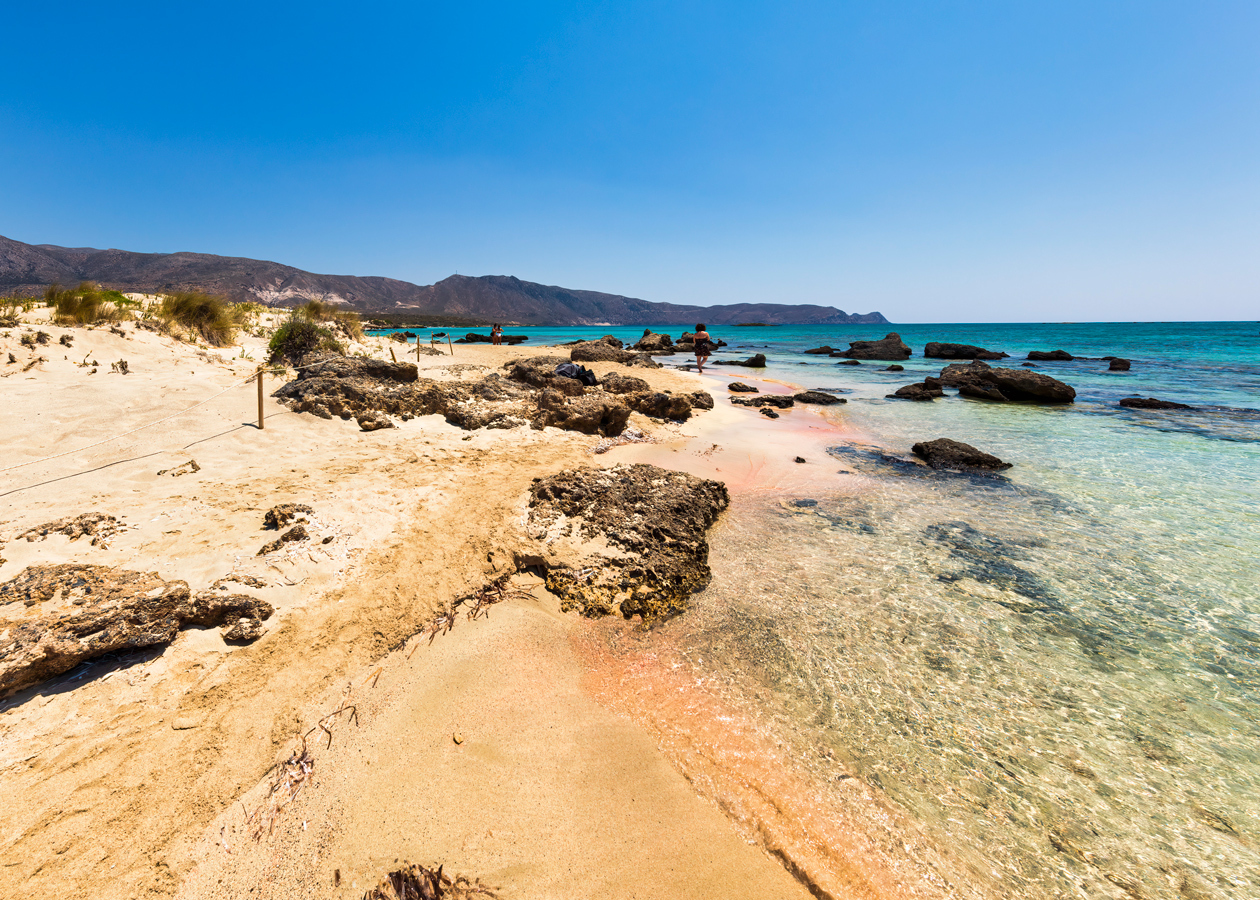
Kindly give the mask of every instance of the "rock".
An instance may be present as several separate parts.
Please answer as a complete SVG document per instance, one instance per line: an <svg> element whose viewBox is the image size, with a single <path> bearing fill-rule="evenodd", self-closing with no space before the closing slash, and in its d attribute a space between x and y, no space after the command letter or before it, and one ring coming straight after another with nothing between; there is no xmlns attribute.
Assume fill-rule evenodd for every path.
<svg viewBox="0 0 1260 900"><path fill-rule="evenodd" d="M803 457L797 456L794 460L795 463L800 464L806 463L806 459Z"/></svg>
<svg viewBox="0 0 1260 900"><path fill-rule="evenodd" d="M235 623L225 628L221 633L223 640L228 643L247 643L255 641L264 634L263 624L259 619L250 617L240 617Z"/></svg>
<svg viewBox="0 0 1260 900"><path fill-rule="evenodd" d="M394 422L385 414L378 411L368 411L358 415L356 420L361 430L367 432L395 427Z"/></svg>
<svg viewBox="0 0 1260 900"><path fill-rule="evenodd" d="M618 610L627 619L639 614L646 620L659 620L679 614L687 608L690 595L706 587L711 579L706 532L730 502L724 484L640 463L604 469L591 468L566 471L537 481L532 488L527 524L529 537L548 545L545 566L546 587L560 597L562 609L579 611L585 616L603 616Z"/></svg>
<svg viewBox="0 0 1260 900"><path fill-rule="evenodd" d="M1009 398L995 385L989 382L977 380L973 382L963 382L956 386L961 396L997 402L1006 402Z"/></svg>
<svg viewBox="0 0 1260 900"><path fill-rule="evenodd" d="M606 376L600 383L604 390L610 393L621 394L649 391L651 386L643 379L614 372Z"/></svg>
<svg viewBox="0 0 1260 900"><path fill-rule="evenodd" d="M886 396L892 399L902 399L914 401L930 401L945 395L938 382L932 384L936 379L931 379L921 383L909 384L898 389L892 394Z"/></svg>
<svg viewBox="0 0 1260 900"><path fill-rule="evenodd" d="M107 549L110 541L118 534L126 530L126 526L112 515L100 513L86 513L73 517L69 517L34 527L17 535L16 539L31 542L42 540L55 533L64 534L73 542L82 537L91 537L91 545Z"/></svg>
<svg viewBox="0 0 1260 900"><path fill-rule="evenodd" d="M619 398L600 392L592 392L580 397L569 398L555 390L545 390L537 400L537 412L531 425L536 428L551 426L587 434L606 436L617 436L623 431L631 413L631 408Z"/></svg>
<svg viewBox="0 0 1260 900"><path fill-rule="evenodd" d="M686 395L689 399L693 409L698 409L709 410L714 408L715 404L713 396L706 391L700 390Z"/></svg>
<svg viewBox="0 0 1260 900"><path fill-rule="evenodd" d="M1114 357L1109 360L1108 371L1129 371L1131 364L1130 360L1122 358Z"/></svg>
<svg viewBox="0 0 1260 900"><path fill-rule="evenodd" d="M1119 405L1127 408L1150 409L1156 410L1195 409L1191 406L1154 398L1128 397L1120 400Z"/></svg>
<svg viewBox="0 0 1260 900"><path fill-rule="evenodd" d="M805 354L828 355L832 354L834 352L839 352L829 346L825 345L824 346L803 351Z"/></svg>
<svg viewBox="0 0 1260 900"><path fill-rule="evenodd" d="M912 353L910 347L903 342L898 333L889 333L884 339L873 341L858 341L850 342L850 349L839 353L843 356L853 359L896 361L908 359Z"/></svg>
<svg viewBox="0 0 1260 900"><path fill-rule="evenodd" d="M1032 369L1039 368L1033 363L1029 362L1021 363L1021 366L1027 368L1034 368Z"/></svg>
<svg viewBox="0 0 1260 900"><path fill-rule="evenodd" d="M1038 361L1071 361L1076 358L1061 349L1050 351L1032 351L1027 354L1026 359Z"/></svg>
<svg viewBox="0 0 1260 900"><path fill-rule="evenodd" d="M767 363L766 355L759 353L743 361L730 361L718 364L731 365L754 368L765 368Z"/></svg>
<svg viewBox="0 0 1260 900"><path fill-rule="evenodd" d="M493 344L493 337L490 335L484 335L476 333L467 333L464 338L456 339L452 342L464 344L473 343L482 343ZM504 334L500 335L500 344L510 345L514 346L529 340L529 336L525 335L511 335Z"/></svg>
<svg viewBox="0 0 1260 900"><path fill-rule="evenodd" d="M1021 369L995 368L985 374L984 379L998 388L1004 396L1012 400L1046 403L1069 403L1074 401L1076 394L1074 388L1052 377L1036 372Z"/></svg>
<svg viewBox="0 0 1260 900"><path fill-rule="evenodd" d="M553 389L570 396L579 396L585 393L585 387L577 380L556 375L555 367L570 362L567 358L555 356L539 356L509 361L504 367L509 373L507 377L512 380L541 389Z"/></svg>
<svg viewBox="0 0 1260 900"><path fill-rule="evenodd" d="M184 463L170 469L159 470L156 474L160 476L169 474L172 477L179 477L185 474L192 474L200 471L202 469L195 459L190 459Z"/></svg>
<svg viewBox="0 0 1260 900"><path fill-rule="evenodd" d="M923 459L933 468L972 469L991 471L999 471L1011 468L1011 464L1005 462L994 456L965 443L946 438L941 438L932 441L916 443L912 448L912 452Z"/></svg>
<svg viewBox="0 0 1260 900"><path fill-rule="evenodd" d="M313 508L304 504L291 504L287 503L275 506L266 512L264 516L264 529L279 530L294 521L306 521L306 516L315 514Z"/></svg>
<svg viewBox="0 0 1260 900"><path fill-rule="evenodd" d="M735 382L728 384L728 390L734 392L759 393L759 389L754 386L739 382Z"/></svg>
<svg viewBox="0 0 1260 900"><path fill-rule="evenodd" d="M627 363L634 359L636 355L634 352L624 350L601 341L584 342L573 347L570 353L570 359L575 362L606 362Z"/></svg>
<svg viewBox="0 0 1260 900"><path fill-rule="evenodd" d="M861 362L856 359L846 359L836 364L836 365L855 366L860 366Z"/></svg>
<svg viewBox="0 0 1260 900"><path fill-rule="evenodd" d="M643 336L632 348L640 352L655 353L674 353L673 341L668 334L657 334L646 329Z"/></svg>
<svg viewBox="0 0 1260 900"><path fill-rule="evenodd" d="M898 364L894 364L887 367L884 371L897 372L904 371L904 367Z"/></svg>
<svg viewBox="0 0 1260 900"><path fill-rule="evenodd" d="M952 364L945 367L938 377L941 384L951 387L957 387L961 384L970 381L979 380L992 369L986 363L978 360L967 364Z"/></svg>
<svg viewBox="0 0 1260 900"><path fill-rule="evenodd" d="M690 418L692 406L690 395L676 395L663 392L644 391L626 395L625 402L631 409L653 418L683 420Z"/></svg>
<svg viewBox="0 0 1260 900"><path fill-rule="evenodd" d="M847 400L824 392L811 390L794 394L793 398L796 402L808 404L831 405L835 404L846 403Z"/></svg>
<svg viewBox="0 0 1260 900"><path fill-rule="evenodd" d="M261 556L277 552L283 548L284 544L308 539L309 536L303 524L297 524L282 534L275 540L263 546L256 555Z"/></svg>
<svg viewBox="0 0 1260 900"><path fill-rule="evenodd" d="M1009 353L992 351L972 345L950 343L930 342L925 347L924 356L930 358L955 359L972 359L993 360L1007 358Z"/></svg>
<svg viewBox="0 0 1260 900"><path fill-rule="evenodd" d="M224 595L209 591L193 595L184 581L165 582L155 573L143 573L100 566L69 564L31 567L0 587L0 697L67 672L81 663L112 653L124 653L169 644L183 627L211 627L244 619L264 620L274 612L268 603L245 595Z"/></svg>
<svg viewBox="0 0 1260 900"><path fill-rule="evenodd" d="M776 419L780 417L780 414L768 407L763 407L758 411L765 417L772 419Z"/></svg>
<svg viewBox="0 0 1260 900"><path fill-rule="evenodd" d="M773 407L781 409L792 408L795 404L794 397L787 395L780 395L768 394L750 398L730 397L731 404L752 407Z"/></svg>

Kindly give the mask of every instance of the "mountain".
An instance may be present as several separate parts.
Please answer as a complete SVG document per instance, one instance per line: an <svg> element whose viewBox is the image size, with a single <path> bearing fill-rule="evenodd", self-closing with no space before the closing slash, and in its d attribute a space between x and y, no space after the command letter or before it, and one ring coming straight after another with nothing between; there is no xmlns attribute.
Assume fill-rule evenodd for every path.
<svg viewBox="0 0 1260 900"><path fill-rule="evenodd" d="M253 301L275 306L292 306L313 298L369 313L447 315L517 324L562 325L693 325L697 322L719 325L759 322L769 324L843 324L888 322L879 312L851 315L833 307L763 303L699 306L652 302L618 295L537 284L509 276L452 276L427 287L379 276L362 277L315 274L275 262L185 252L162 254L25 244L0 236L0 293L11 295L39 293L52 282L70 286L86 279L117 290L144 292L200 290L242 301Z"/></svg>

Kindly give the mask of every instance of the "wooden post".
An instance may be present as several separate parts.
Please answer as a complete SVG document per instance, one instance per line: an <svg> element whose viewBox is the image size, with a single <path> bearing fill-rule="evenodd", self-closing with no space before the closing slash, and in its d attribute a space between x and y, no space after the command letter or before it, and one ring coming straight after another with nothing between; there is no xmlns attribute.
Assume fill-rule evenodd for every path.
<svg viewBox="0 0 1260 900"><path fill-rule="evenodd" d="M416 351L417 363L419 363L421 355L421 344L419 336L417 334L416 341Z"/></svg>
<svg viewBox="0 0 1260 900"><path fill-rule="evenodd" d="M264 369L260 367L256 376L257 386L258 422L258 427L261 431L265 428L264 419Z"/></svg>
<svg viewBox="0 0 1260 900"><path fill-rule="evenodd" d="M454 356L453 355L453 344L451 340L448 333L448 345L450 348L450 355Z"/></svg>
<svg viewBox="0 0 1260 900"><path fill-rule="evenodd" d="M397 360L393 347L389 347L392 359L396 364Z"/></svg>

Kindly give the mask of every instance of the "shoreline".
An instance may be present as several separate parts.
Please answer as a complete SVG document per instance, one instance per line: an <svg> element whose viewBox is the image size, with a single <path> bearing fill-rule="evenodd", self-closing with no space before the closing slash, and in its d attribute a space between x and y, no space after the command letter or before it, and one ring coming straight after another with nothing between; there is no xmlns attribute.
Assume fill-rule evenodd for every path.
<svg viewBox="0 0 1260 900"><path fill-rule="evenodd" d="M188 432L170 428L51 463L4 486L2 581L37 563L80 562L127 567L187 580L195 590L226 574L255 574L277 612L258 643L230 650L212 630L186 629L165 652L91 664L0 702L0 785L22 799L0 817L0 863L16 891L83 891L102 897L136 895L239 896L265 884L282 842L237 840L228 852L214 826L265 787L267 772L291 753L292 735L324 715L349 687L365 706L358 725L339 725L333 755L360 742L371 757L393 743L389 733L371 739L373 714L388 720L394 696L405 706L425 685L387 687L395 658L442 602L512 570L513 528L531 478L572 466L658 459L673 469L713 464L688 448L729 412L728 430L747 418L721 404L678 427L631 419L664 441L620 446L599 458L589 453L597 438L553 429L462 432L430 415L380 432L360 433L352 424L292 414L268 398L267 430L246 432L252 388L228 394L228 409L209 405ZM507 896L564 896L598 882L600 896L701 896L721 882L726 896L808 896L808 892L762 849L751 845L668 764L643 731L594 703L580 688L581 666L569 643L582 621L559 614L550 595L535 588L539 600L496 607L489 622L467 623L409 660L432 674L427 656L470 651L488 673L466 685L498 712L454 746L448 721L421 733L440 747L493 755L482 734L524 739L505 685L537 677L541 659L564 690L552 696L533 680L537 719L567 734L568 748L554 746L555 734L531 744L539 755L506 767L488 789L485 768L452 769L431 788L481 800L454 817L512 809L520 777L551 752L557 780L537 782L536 823L572 817L569 771L588 772L586 818L568 829L572 860L555 859L555 842L526 827L498 853L467 851L470 865L461 865L451 841L438 842L452 870L502 883ZM13 393L27 430L14 440L37 456L153 417L152 394L160 387L162 406L181 409L255 365L133 329L123 338L105 331L44 326L100 358L127 353L132 371L102 388L68 359L39 364ZM328 548L257 559L261 511L280 502L310 502ZM57 535L38 542L12 541L14 532L89 510L121 512L126 528L107 550ZM360 896L388 856L440 863L438 851L391 831L394 844L343 854L341 896ZM423 357L421 369L492 365L541 350L463 345L454 358ZM669 370L634 371L655 386L694 389L700 378ZM311 865L274 888L277 897L301 883L326 890L328 873ZM334 795L331 755L299 804ZM747 481L765 478L768 468L753 451L738 467ZM291 830L311 821L295 804L276 827ZM349 824L340 831L347 849L361 846L363 824ZM588 748L578 722L599 724L599 751ZM234 893L228 882L249 870L262 879ZM192 458L199 472L160 475ZM624 791L638 780L642 789L626 812ZM414 768L380 790L413 783ZM504 670L503 648L513 648L514 670ZM103 426L95 418L103 407L113 413ZM605 809L602 796L621 797Z"/></svg>

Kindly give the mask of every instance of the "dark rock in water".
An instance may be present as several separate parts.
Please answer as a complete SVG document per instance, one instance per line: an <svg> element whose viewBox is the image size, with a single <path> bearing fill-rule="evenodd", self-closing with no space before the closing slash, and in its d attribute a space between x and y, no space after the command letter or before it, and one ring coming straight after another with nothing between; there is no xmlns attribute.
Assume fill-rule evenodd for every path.
<svg viewBox="0 0 1260 900"><path fill-rule="evenodd" d="M715 404L713 396L706 391L700 390L686 395L689 399L693 409L698 409L709 410L714 408Z"/></svg>
<svg viewBox="0 0 1260 900"><path fill-rule="evenodd" d="M1034 368L1039 368L1033 363L1025 362L1021 364L1022 367L1036 369Z"/></svg>
<svg viewBox="0 0 1260 900"><path fill-rule="evenodd" d="M283 548L284 544L308 539L309 535L305 528L302 524L297 524L287 531L283 533L275 540L263 546L258 552L258 556L266 555L277 552Z"/></svg>
<svg viewBox="0 0 1260 900"><path fill-rule="evenodd" d="M476 333L468 333L462 338L456 339L452 342L464 344L473 343L482 343L493 344L493 337L490 335L484 335ZM529 336L525 335L512 335L502 334L500 337L502 344L514 346L529 340Z"/></svg>
<svg viewBox="0 0 1260 900"><path fill-rule="evenodd" d="M1015 400L1047 403L1068 403L1075 399L1075 390L1068 385L1047 375L1022 369L992 368L982 361L976 360L967 364L952 364L942 370L939 379L942 384L958 388L959 392L965 396L997 401Z"/></svg>
<svg viewBox="0 0 1260 900"><path fill-rule="evenodd" d="M897 372L904 371L904 367L898 364L894 364L887 367L883 371Z"/></svg>
<svg viewBox="0 0 1260 900"><path fill-rule="evenodd" d="M767 418L776 419L780 417L779 413L768 407L762 407L759 412Z"/></svg>
<svg viewBox="0 0 1260 900"><path fill-rule="evenodd" d="M306 516L315 514L313 508L304 504L291 504L287 503L275 506L266 512L264 516L264 529L279 530L294 521L306 521Z"/></svg>
<svg viewBox="0 0 1260 900"><path fill-rule="evenodd" d="M836 364L837 365L856 366L860 366L861 364L860 360L854 359L846 359Z"/></svg>
<svg viewBox="0 0 1260 900"><path fill-rule="evenodd" d="M614 372L606 376L600 383L605 391L616 394L623 394L646 391L650 391L650 385L643 379Z"/></svg>
<svg viewBox="0 0 1260 900"><path fill-rule="evenodd" d="M890 399L902 399L916 401L930 401L945 395L937 379L927 379L923 382L907 385L900 388L892 394L886 395Z"/></svg>
<svg viewBox="0 0 1260 900"><path fill-rule="evenodd" d="M740 382L734 382L729 384L728 385L728 390L735 392L759 393L759 388Z"/></svg>
<svg viewBox="0 0 1260 900"><path fill-rule="evenodd" d="M840 355L852 359L899 361L907 359L911 356L911 348L904 343L898 333L888 333L884 339L872 341L858 341L850 342L850 348L845 351L840 351Z"/></svg>
<svg viewBox="0 0 1260 900"><path fill-rule="evenodd" d="M1038 361L1072 361L1075 357L1065 351L1060 349L1051 351L1032 351L1027 354L1026 359Z"/></svg>
<svg viewBox="0 0 1260 900"><path fill-rule="evenodd" d="M683 420L690 418L692 407L690 395L676 395L663 392L644 391L625 395L624 400L631 409L653 418Z"/></svg>
<svg viewBox="0 0 1260 900"><path fill-rule="evenodd" d="M79 664L112 653L123 653L170 644L182 628L228 625L237 629L242 618L261 621L273 614L269 603L244 595L224 595L210 590L193 595L185 581L164 582L156 573L143 573L102 566L67 564L29 567L18 576L0 587L0 609L18 603L15 614L6 610L6 621L0 631L0 698L69 671ZM60 598L50 609L35 609Z"/></svg>
<svg viewBox="0 0 1260 900"><path fill-rule="evenodd" d="M824 392L811 390L794 394L793 398L796 402L808 404L817 404L824 405L840 404L848 402L844 398L840 398Z"/></svg>
<svg viewBox="0 0 1260 900"><path fill-rule="evenodd" d="M536 482L532 488L527 528L530 537L541 543L547 588L561 598L562 610L580 610L585 616L603 616L618 610L627 619L639 614L646 620L660 620L686 610L690 595L706 587L711 579L706 532L730 502L724 484L642 464L606 469L590 468L562 472ZM574 550L571 540L555 544L552 528L564 516L567 534L590 543Z"/></svg>
<svg viewBox="0 0 1260 900"><path fill-rule="evenodd" d="M794 462L800 464L806 463L806 459L802 457L796 456Z"/></svg>
<svg viewBox="0 0 1260 900"><path fill-rule="evenodd" d="M930 342L925 347L924 356L930 358L955 359L972 359L993 360L1006 358L1010 355L1004 352L991 351L974 345L934 342Z"/></svg>
<svg viewBox="0 0 1260 900"><path fill-rule="evenodd" d="M396 427L393 422L387 415L378 411L367 411L357 416L356 420L361 430L366 432Z"/></svg>
<svg viewBox="0 0 1260 900"><path fill-rule="evenodd" d="M790 505L797 508L806 508L817 507L819 501L812 499L798 499L790 501Z"/></svg>
<svg viewBox="0 0 1260 900"><path fill-rule="evenodd" d="M1108 370L1111 371L1129 371L1131 366L1130 360L1122 358L1114 357L1110 359Z"/></svg>
<svg viewBox="0 0 1260 900"><path fill-rule="evenodd" d="M925 530L927 536L949 547L952 556L964 564L962 575L983 583L990 584L1026 598L1028 602L1007 598L996 600L999 604L1020 613L1065 612L1064 608L1039 578L1011 561L1027 558L1027 551L1017 545L986 535L966 522L957 521L928 526Z"/></svg>
<svg viewBox="0 0 1260 900"><path fill-rule="evenodd" d="M730 397L731 404L752 407L773 407L784 409L793 407L795 402L792 396L768 394L748 398Z"/></svg>
<svg viewBox="0 0 1260 900"><path fill-rule="evenodd" d="M759 353L743 361L728 361L716 364L731 365L754 368L765 368L767 364L767 357L763 354Z"/></svg>
<svg viewBox="0 0 1260 900"><path fill-rule="evenodd" d="M1012 464L1003 461L968 444L946 438L941 438L930 441L913 444L912 452L934 468L976 469L994 471L999 471L1011 468Z"/></svg>
<svg viewBox="0 0 1260 900"><path fill-rule="evenodd" d="M824 345L824 346L803 351L805 354L824 355L829 355L834 352L838 352L829 346Z"/></svg>
<svg viewBox="0 0 1260 900"><path fill-rule="evenodd" d="M1160 410L1186 410L1195 408L1191 406L1154 398L1129 397L1119 400L1119 406L1130 408Z"/></svg>

